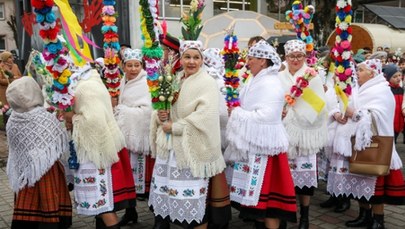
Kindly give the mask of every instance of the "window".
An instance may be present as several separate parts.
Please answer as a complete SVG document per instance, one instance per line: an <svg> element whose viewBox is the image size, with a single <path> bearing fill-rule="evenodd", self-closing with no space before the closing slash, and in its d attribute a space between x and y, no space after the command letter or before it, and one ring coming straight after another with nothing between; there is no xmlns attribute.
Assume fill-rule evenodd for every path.
<svg viewBox="0 0 405 229"><path fill-rule="evenodd" d="M214 0L214 15L220 14L225 12L242 10L245 11L245 10L252 11L257 11L257 0Z"/></svg>
<svg viewBox="0 0 405 229"><path fill-rule="evenodd" d="M6 43L5 38L7 38L3 35L4 36L0 36L0 50L6 50Z"/></svg>
<svg viewBox="0 0 405 229"><path fill-rule="evenodd" d="M182 12L184 12L188 10L191 0L161 0L163 1L159 1L159 6L160 18L171 19L179 20L181 17Z"/></svg>
<svg viewBox="0 0 405 229"><path fill-rule="evenodd" d="M0 20L4 20L5 18L5 7L4 3L0 3Z"/></svg>

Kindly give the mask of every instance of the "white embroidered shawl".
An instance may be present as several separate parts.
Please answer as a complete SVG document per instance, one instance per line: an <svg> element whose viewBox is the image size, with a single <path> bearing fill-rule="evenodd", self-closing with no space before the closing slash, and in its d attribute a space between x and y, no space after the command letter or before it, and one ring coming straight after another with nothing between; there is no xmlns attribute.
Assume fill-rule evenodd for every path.
<svg viewBox="0 0 405 229"><path fill-rule="evenodd" d="M146 79L146 72L142 70L136 78L126 82L125 76L121 82L119 103L114 110L114 114L118 124L125 138L127 148L132 152L143 153L148 155L150 150L149 143L150 119L152 110L151 105L151 99Z"/></svg>
<svg viewBox="0 0 405 229"><path fill-rule="evenodd" d="M205 70L201 69L198 72L190 76L182 83L180 92L177 100L172 107L170 114L173 122L171 138L174 151L176 155L176 161L179 169L186 168L190 168L191 172L194 177L199 177L203 178L215 176L223 171L226 165L221 150L218 103L219 101L217 86L214 79L207 74ZM162 158L167 158L169 154L166 134L162 132L158 122L156 112L152 114L151 127L151 145L152 155L157 155Z"/></svg>
<svg viewBox="0 0 405 229"><path fill-rule="evenodd" d="M73 129L72 138L75 145L79 163L93 162L99 168L107 168L119 160L118 156L118 152L122 150L125 146L125 139L114 118L110 95L101 80L99 75L96 70L91 70L91 75L88 79L79 81L75 93L75 98L73 122Z"/></svg>
<svg viewBox="0 0 405 229"><path fill-rule="evenodd" d="M359 150L363 149L371 143L371 138L372 134L371 127L371 117L368 113L369 110L375 119L379 136L394 136L393 125L394 113L395 105L395 101L387 81L382 75L377 75L358 88L358 92L354 91L352 95L353 103L356 113L360 111L363 115L358 122L348 121L347 125L340 125L338 128L334 145L335 151L346 156L351 156L351 146L350 137L355 134L356 138L356 143L355 148ZM398 169L402 167L402 163L399 157L394 145L392 154L391 165L391 169Z"/></svg>
<svg viewBox="0 0 405 229"><path fill-rule="evenodd" d="M264 69L255 76L254 75L240 92L240 98L241 106L234 109L228 122L226 134L229 144L225 152L225 159L231 161L240 161L247 160L249 156L258 154L263 155L275 155L288 150L288 136L281 119L284 102L284 92L282 88L281 83L277 77L277 70L275 69L268 71L268 69Z"/></svg>
<svg viewBox="0 0 405 229"><path fill-rule="evenodd" d="M286 117L282 120L285 126L289 137L289 147L288 154L290 158L294 158L298 156L305 156L318 153L328 143L327 114L326 106L314 119L314 111L309 108L304 108L307 106L301 106L300 103L305 103L302 98L298 98L294 106L289 108ZM289 93L291 88L295 83L297 78L304 75L305 71L308 67L305 65L292 76L287 68L277 75L282 83L285 94ZM317 76L310 80L308 87L315 91L318 96L325 101L326 101L322 80ZM306 117L312 117L313 121L311 122Z"/></svg>
<svg viewBox="0 0 405 229"><path fill-rule="evenodd" d="M7 173L12 190L16 193L26 186L31 187L48 171L61 156L65 152L69 151L67 133L55 116L46 111L44 107L38 107L28 112L22 113L12 112L7 124L7 137L9 148L9 154L7 166Z"/></svg>

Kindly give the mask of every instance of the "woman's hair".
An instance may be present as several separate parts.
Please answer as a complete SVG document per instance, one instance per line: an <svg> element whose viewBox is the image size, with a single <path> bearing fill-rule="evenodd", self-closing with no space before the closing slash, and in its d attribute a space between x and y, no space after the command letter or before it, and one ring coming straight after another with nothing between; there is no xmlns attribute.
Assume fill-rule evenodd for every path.
<svg viewBox="0 0 405 229"><path fill-rule="evenodd" d="M267 67L273 66L274 64L272 60L268 59L266 59L266 63Z"/></svg>
<svg viewBox="0 0 405 229"><path fill-rule="evenodd" d="M261 40L266 40L261 36L254 36L250 38L248 42L248 46L252 46L250 45L254 42L258 43L256 42L259 42Z"/></svg>

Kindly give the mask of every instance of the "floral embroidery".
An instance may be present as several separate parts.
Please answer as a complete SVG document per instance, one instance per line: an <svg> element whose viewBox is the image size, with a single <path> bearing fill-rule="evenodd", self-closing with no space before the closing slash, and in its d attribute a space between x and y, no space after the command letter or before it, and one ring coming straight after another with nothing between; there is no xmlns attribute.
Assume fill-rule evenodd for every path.
<svg viewBox="0 0 405 229"><path fill-rule="evenodd" d="M177 196L178 195L178 191L175 189L169 189L169 193L168 191L169 196Z"/></svg>
<svg viewBox="0 0 405 229"><path fill-rule="evenodd" d="M250 167L246 164L244 164L242 168L242 171L248 173L250 172Z"/></svg>
<svg viewBox="0 0 405 229"><path fill-rule="evenodd" d="M97 182L96 181L95 177L87 177L83 179L83 183L90 184Z"/></svg>
<svg viewBox="0 0 405 229"><path fill-rule="evenodd" d="M95 208L99 208L100 206L104 206L106 204L106 200L105 199L101 199L94 204L93 205L92 207Z"/></svg>
<svg viewBox="0 0 405 229"><path fill-rule="evenodd" d="M105 196L107 192L107 190L106 183L104 179L101 179L100 182L100 191L102 196Z"/></svg>
<svg viewBox="0 0 405 229"><path fill-rule="evenodd" d="M183 191L183 196L186 197L191 197L195 195L193 194L195 194L193 189L187 189Z"/></svg>
<svg viewBox="0 0 405 229"><path fill-rule="evenodd" d="M105 173L105 169L99 169L98 172L99 170L99 175L104 175Z"/></svg>
<svg viewBox="0 0 405 229"><path fill-rule="evenodd" d="M289 163L289 165L290 169L295 170L297 167L298 166L294 163Z"/></svg>
<svg viewBox="0 0 405 229"><path fill-rule="evenodd" d="M349 170L347 168L343 167L339 169L339 172L341 173L345 173Z"/></svg>
<svg viewBox="0 0 405 229"><path fill-rule="evenodd" d="M200 195L204 195L206 192L206 188L202 187L204 188L200 188Z"/></svg>
<svg viewBox="0 0 405 229"><path fill-rule="evenodd" d="M74 177L74 183L76 184L80 184L81 183L81 179L78 177Z"/></svg>
<svg viewBox="0 0 405 229"><path fill-rule="evenodd" d="M311 169L313 167L312 163L305 163L301 165L301 169Z"/></svg>
<svg viewBox="0 0 405 229"><path fill-rule="evenodd" d="M83 208L84 208L88 209L90 206L91 205L87 202L82 202L81 204L80 202L80 207Z"/></svg>

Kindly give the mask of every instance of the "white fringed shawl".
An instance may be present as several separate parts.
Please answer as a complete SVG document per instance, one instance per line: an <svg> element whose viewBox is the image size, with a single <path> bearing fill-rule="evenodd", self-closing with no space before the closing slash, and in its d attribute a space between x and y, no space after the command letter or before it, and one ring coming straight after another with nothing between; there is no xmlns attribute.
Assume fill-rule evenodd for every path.
<svg viewBox="0 0 405 229"><path fill-rule="evenodd" d="M201 69L197 73L188 77L182 84L178 99L172 107L171 112L171 116L173 123L171 136L173 149L176 156L176 162L179 169L186 168L190 168L191 172L193 176L202 178L211 177L222 172L226 166L222 155L220 137L218 104L219 100L217 86L214 79L207 74L205 70ZM152 155L156 155L162 158L167 158L169 153L166 135L158 124L156 113L155 111L151 121L151 145Z"/></svg>
<svg viewBox="0 0 405 229"><path fill-rule="evenodd" d="M16 193L26 186L31 187L48 171L61 156L63 152L68 152L68 141L66 132L54 115L48 112L42 107L38 107L28 112L22 113L12 112L7 124L7 137L9 148L9 154L7 166L7 173L12 190Z"/></svg>
<svg viewBox="0 0 405 229"><path fill-rule="evenodd" d="M243 161L248 159L249 155L253 155L257 154L264 155L275 155L288 150L288 136L281 119L284 102L284 92L282 88L281 83L277 77L277 70L273 69L272 70L264 69L255 76L251 78L247 84L240 92L240 98L241 106L233 110L228 122L226 134L229 144L225 152L225 157L227 161Z"/></svg>
<svg viewBox="0 0 405 229"><path fill-rule="evenodd" d="M150 95L147 84L146 77L146 72L142 70L136 78L125 83L126 79L124 77L121 83L119 103L114 110L114 114L118 124L125 138L127 148L132 152L142 153L148 155L150 150L149 143L149 133L151 112L152 112Z"/></svg>
<svg viewBox="0 0 405 229"><path fill-rule="evenodd" d="M372 119L368 111L371 112L376 122L378 134L382 136L394 136L393 125L395 102L394 98L386 80L382 75L377 75L360 86L357 93L353 93L352 97L355 110L356 113L361 112L363 115L358 122L354 122L350 119L347 124L338 127L334 143L335 152L339 153L345 156L351 156L351 146L350 137L354 135L356 136L356 143L355 148L359 150L363 149L370 144L372 135L371 126ZM398 169L402 167L402 162L397 153L394 145L392 154L391 165L391 169Z"/></svg>
<svg viewBox="0 0 405 229"><path fill-rule="evenodd" d="M79 163L93 162L97 168L107 168L119 160L118 156L118 152L122 150L125 146L125 139L114 118L110 95L101 80L99 75L96 70L91 70L91 76L86 80L81 80L76 87L73 122L73 129L72 138L75 145Z"/></svg>
<svg viewBox="0 0 405 229"><path fill-rule="evenodd" d="M311 123L307 118L303 118L305 113L309 116L313 116L314 110L305 109L306 105L301 107L299 103L306 103L300 98L298 98L294 107L288 109L287 115L284 119L283 122L286 128L289 138L289 147L288 154L290 158L294 158L298 156L305 156L315 154L328 144L328 135L327 120L328 116L326 106ZM279 74L279 78L283 85L284 93L289 93L291 88L295 83L297 78L304 75L305 71L308 67L305 65L292 76L287 68ZM317 76L310 80L308 87L315 91L320 98L326 101L322 80Z"/></svg>

